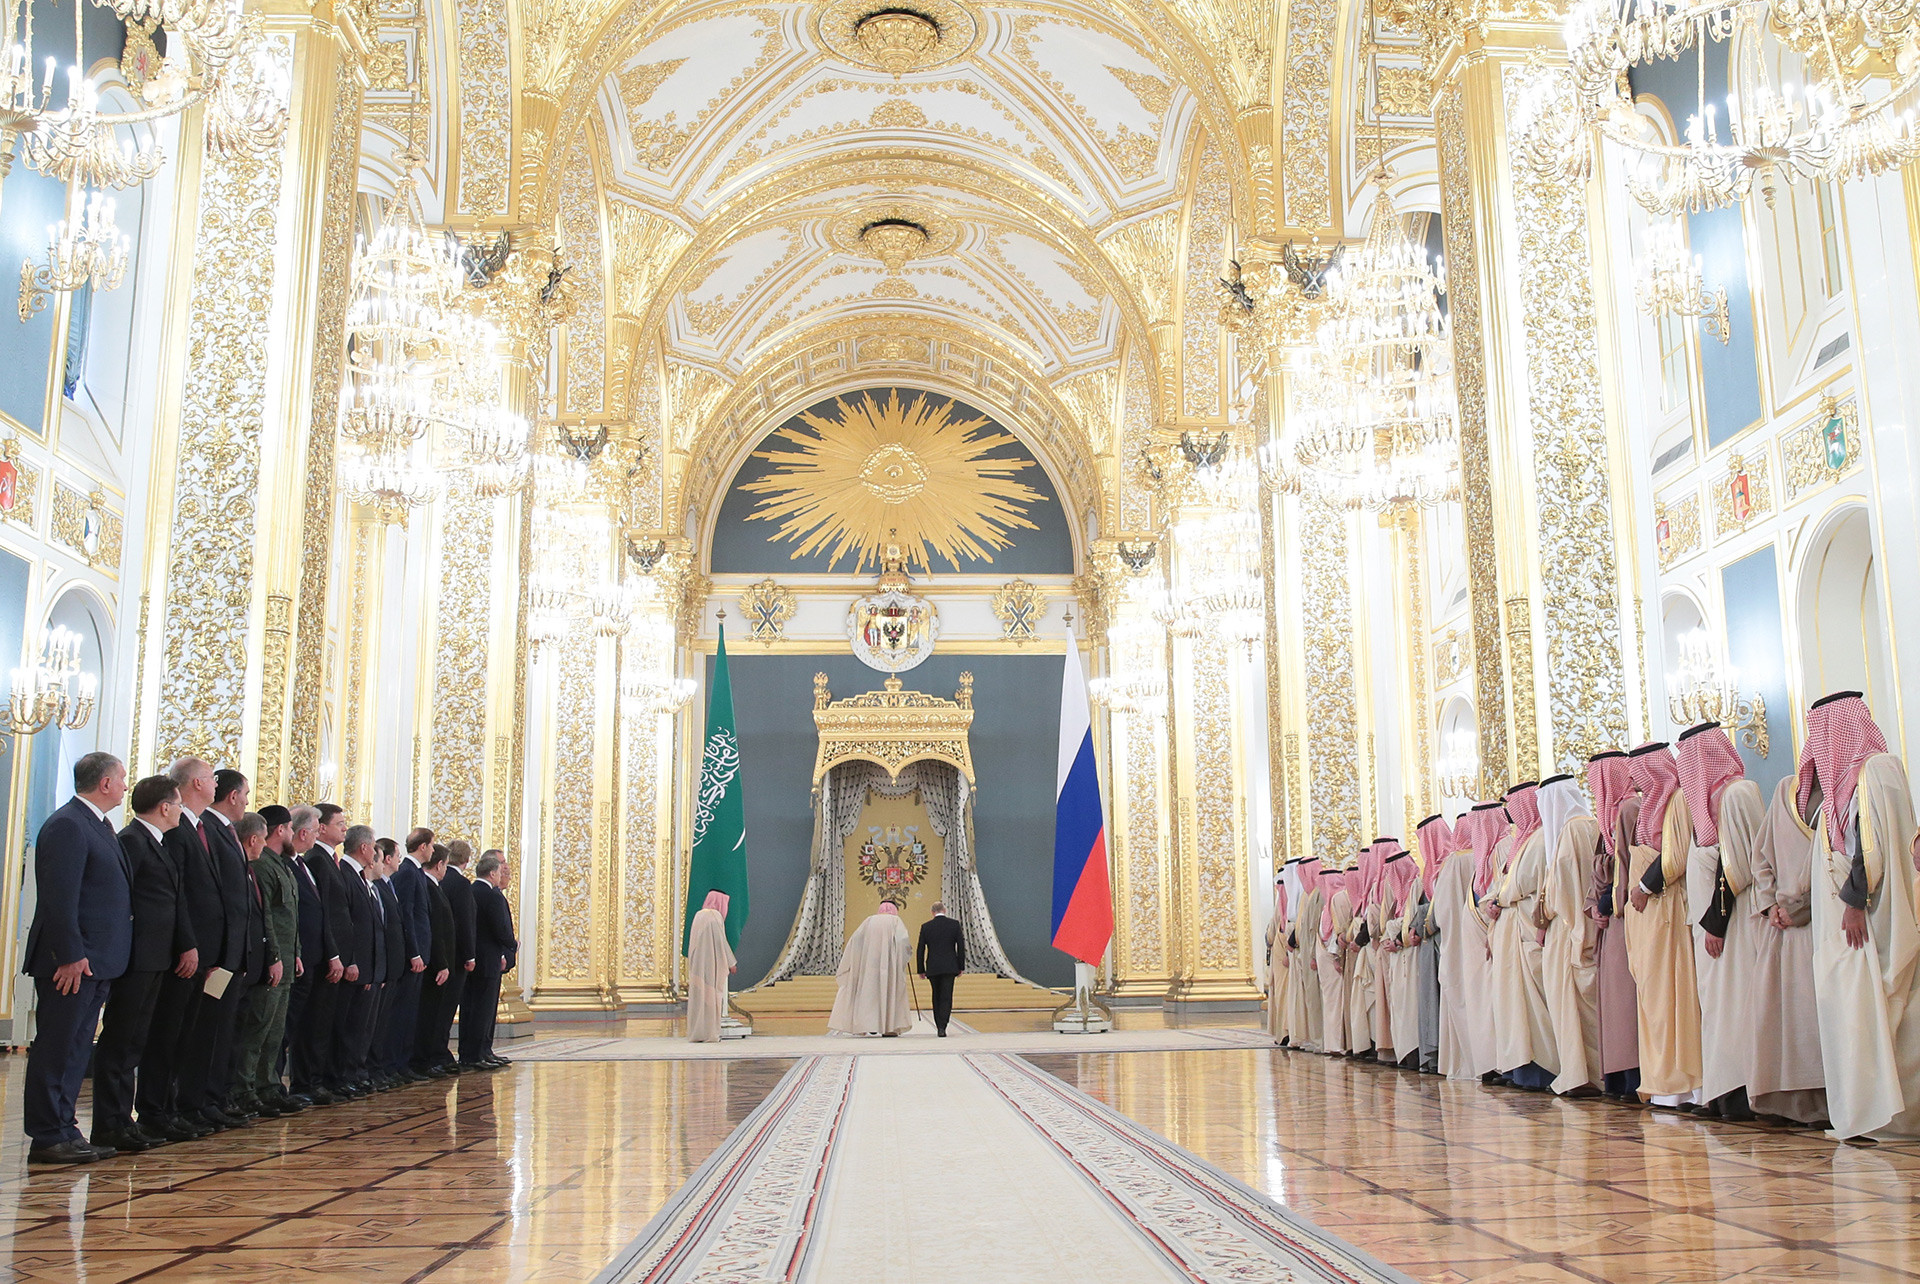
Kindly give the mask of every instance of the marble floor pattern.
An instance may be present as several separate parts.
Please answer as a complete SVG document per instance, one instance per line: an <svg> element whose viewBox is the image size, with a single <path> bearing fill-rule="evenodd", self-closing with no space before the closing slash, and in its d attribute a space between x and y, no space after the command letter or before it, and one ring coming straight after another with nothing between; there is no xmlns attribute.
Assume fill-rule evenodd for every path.
<svg viewBox="0 0 1920 1284"><path fill-rule="evenodd" d="M1416 1280L1470 1281L1920 1280L1920 1144L1844 1147L1815 1135L1493 1089L1283 1050L1033 1053L1027 1060ZM372 1279L451 1281L588 1280L619 1252L782 1079L787 1060L547 1062L402 1091L90 1168L27 1170L18 1099L24 1057L0 1059L0 1281ZM543 1037L676 1037L677 1020L543 1025ZM1246 1013L1184 1021L1154 1013L1122 1013L1124 1029L1252 1024ZM1037 1029L1034 1014L970 1014L977 1029Z"/></svg>

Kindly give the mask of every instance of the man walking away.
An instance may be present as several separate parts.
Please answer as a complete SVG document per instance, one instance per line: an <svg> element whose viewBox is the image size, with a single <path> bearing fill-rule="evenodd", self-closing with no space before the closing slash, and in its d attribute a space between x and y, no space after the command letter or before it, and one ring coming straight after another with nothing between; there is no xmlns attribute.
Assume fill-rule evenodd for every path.
<svg viewBox="0 0 1920 1284"><path fill-rule="evenodd" d="M945 1037L951 1013L955 978L965 970L964 960L965 948L963 930L957 921L947 916L944 904L936 901L931 908L933 915L919 930L916 953L916 971L931 983L933 1014L938 1036Z"/></svg>

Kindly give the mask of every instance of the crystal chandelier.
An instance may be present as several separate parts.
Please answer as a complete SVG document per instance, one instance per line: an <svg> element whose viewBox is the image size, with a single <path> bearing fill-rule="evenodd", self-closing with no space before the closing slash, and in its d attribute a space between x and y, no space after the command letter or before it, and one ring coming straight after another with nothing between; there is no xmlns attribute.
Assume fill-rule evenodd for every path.
<svg viewBox="0 0 1920 1284"><path fill-rule="evenodd" d="M1190 462L1185 469L1172 532L1172 589L1155 595L1150 609L1156 622L1178 636L1199 637L1211 631L1230 642L1244 644L1249 650L1265 633L1265 617L1256 471L1246 454L1223 441L1202 449L1183 439L1183 451Z"/></svg>
<svg viewBox="0 0 1920 1284"><path fill-rule="evenodd" d="M102 109L98 92L83 74L82 3L74 0L74 62L68 67L66 99L57 105L53 93L57 59L48 56L35 93L34 0L6 0L10 51L0 55L0 178L10 170L16 143L29 165L65 183L122 188L153 178L165 161L151 134L139 149L119 136L122 126L146 125L203 103L206 143L221 155L261 154L280 144L288 118L286 77L263 36L259 22L246 14L241 0L93 0L127 24L129 45L142 44L154 58L122 60L131 69L128 89L142 104L130 110ZM158 28L166 32L167 56L160 61L151 39Z"/></svg>
<svg viewBox="0 0 1920 1284"><path fill-rule="evenodd" d="M342 459L339 470L342 491L354 502L367 506L378 520L386 524L406 526L411 510L435 501L442 494L443 482L436 471L406 455L388 453L352 452Z"/></svg>
<svg viewBox="0 0 1920 1284"><path fill-rule="evenodd" d="M1640 157L1640 171L1628 179L1633 196L1650 212L1665 215L1716 209L1746 198L1757 180L1769 205L1775 197L1775 178L1840 180L1870 176L1897 168L1916 155L1912 111L1920 76L1920 12L1910 0L1581 0L1570 10L1565 29L1571 76L1539 75L1520 112L1522 152L1539 171L1567 181L1583 181L1592 171L1594 133ZM1698 90L1678 142L1667 143L1634 111L1629 72L1683 56L1693 52ZM1768 44L1800 58L1808 84L1777 83L1767 64ZM1726 44L1727 83L1709 100L1708 45ZM1678 118L1688 104L1668 104Z"/></svg>
<svg viewBox="0 0 1920 1284"><path fill-rule="evenodd" d="M1378 189L1367 240L1330 279L1330 313L1295 382L1284 437L1278 448L1263 451L1262 464L1274 480L1343 508L1382 511L1441 503L1460 496L1451 330L1439 302L1445 291L1444 270L1408 234L1387 193L1389 176L1383 171L1373 177Z"/></svg>
<svg viewBox="0 0 1920 1284"><path fill-rule="evenodd" d="M23 260L20 273L18 315L23 323L42 310L53 292L68 292L90 282L95 289L115 289L123 282L128 265L130 242L115 224L113 201L96 191L83 205L84 193L76 188L71 197L69 217L49 226L47 261L38 267L30 260Z"/></svg>
<svg viewBox="0 0 1920 1284"><path fill-rule="evenodd" d="M562 640L568 631L573 615L574 596L563 579L550 573L538 573L529 580L528 636L531 648L535 650Z"/></svg>
<svg viewBox="0 0 1920 1284"><path fill-rule="evenodd" d="M1477 788L1479 777L1479 760L1472 733L1465 729L1456 729L1446 733L1442 751L1436 765L1439 789L1443 796L1454 798L1470 798Z"/></svg>
<svg viewBox="0 0 1920 1284"><path fill-rule="evenodd" d="M1723 286L1709 290L1704 284L1701 256L1688 254L1677 219L1654 225L1650 232L1648 255L1640 263L1636 290L1641 308L1652 318L1664 314L1702 319L1708 331L1727 344L1730 340L1730 321L1726 291Z"/></svg>

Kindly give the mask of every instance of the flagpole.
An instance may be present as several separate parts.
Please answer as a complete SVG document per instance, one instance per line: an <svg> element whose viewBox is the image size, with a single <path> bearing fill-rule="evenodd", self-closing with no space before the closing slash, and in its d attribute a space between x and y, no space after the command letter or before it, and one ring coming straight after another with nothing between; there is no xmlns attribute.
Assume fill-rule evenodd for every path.
<svg viewBox="0 0 1920 1284"><path fill-rule="evenodd" d="M1098 972L1095 966L1076 957L1073 996L1051 1014L1051 1027L1055 1032L1073 1034L1094 1034L1112 1032L1115 1014L1096 994ZM1065 665L1080 665L1077 640L1072 627L1073 618L1069 610L1063 617L1067 629ZM1091 711L1088 707L1088 735L1091 736ZM1095 776L1095 798L1099 794ZM1086 699L1082 687L1081 700ZM1063 719L1065 715L1065 703L1063 699ZM1107 911L1111 917L1111 902ZM1110 948L1110 941L1102 950ZM1099 858L1105 859L1103 850Z"/></svg>

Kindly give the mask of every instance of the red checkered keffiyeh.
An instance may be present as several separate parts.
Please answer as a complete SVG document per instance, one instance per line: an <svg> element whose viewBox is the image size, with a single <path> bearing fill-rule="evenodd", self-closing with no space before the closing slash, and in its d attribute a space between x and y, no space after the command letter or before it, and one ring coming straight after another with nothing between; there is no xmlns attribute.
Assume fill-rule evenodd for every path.
<svg viewBox="0 0 1920 1284"><path fill-rule="evenodd" d="M1638 819L1635 841L1640 845L1657 848L1661 846L1665 814L1673 795L1680 787L1678 767L1665 742L1652 742L1635 749L1629 756L1630 782L1641 793L1643 800Z"/></svg>
<svg viewBox="0 0 1920 1284"><path fill-rule="evenodd" d="M1417 831L1417 841L1421 862L1422 883L1425 894L1431 900L1439 869L1454 849L1456 839L1452 830L1442 815L1437 814L1422 821Z"/></svg>
<svg viewBox="0 0 1920 1284"><path fill-rule="evenodd" d="M1587 774L1604 843L1610 856L1618 857L1614 850L1620 810L1632 789L1630 762L1628 755L1618 750L1601 753L1588 761Z"/></svg>
<svg viewBox="0 0 1920 1284"><path fill-rule="evenodd" d="M1362 849L1358 865L1363 877L1363 906L1370 906L1381 899L1385 885L1386 864L1391 857L1402 849L1397 840L1390 838L1377 838L1368 848Z"/></svg>
<svg viewBox="0 0 1920 1284"><path fill-rule="evenodd" d="M1807 735L1798 764L1796 806L1802 818L1807 817L1816 778L1821 787L1829 845L1837 852L1845 847L1842 827L1865 761L1875 754L1889 752L1885 737L1874 722L1859 692L1840 692L1816 701L1807 714Z"/></svg>
<svg viewBox="0 0 1920 1284"><path fill-rule="evenodd" d="M1723 786L1744 776L1744 766L1733 743L1718 723L1706 723L1682 733L1678 743L1678 767L1683 795L1687 802L1696 840L1701 846L1712 846L1718 843L1718 810Z"/></svg>
<svg viewBox="0 0 1920 1284"><path fill-rule="evenodd" d="M1485 896L1497 871L1494 861L1494 850L1507 828L1508 820L1503 804L1496 802L1477 804L1457 822L1453 832L1455 845L1464 844L1473 852L1475 864L1473 889L1476 897Z"/></svg>
<svg viewBox="0 0 1920 1284"><path fill-rule="evenodd" d="M1529 781L1510 790L1505 798L1506 807L1517 830L1510 851L1510 859L1518 855L1521 848L1543 826L1537 798L1538 785Z"/></svg>

